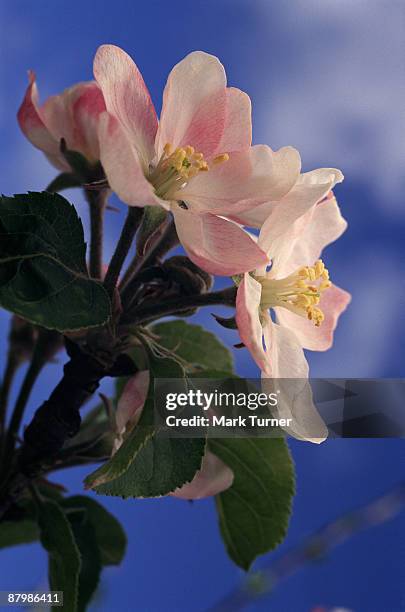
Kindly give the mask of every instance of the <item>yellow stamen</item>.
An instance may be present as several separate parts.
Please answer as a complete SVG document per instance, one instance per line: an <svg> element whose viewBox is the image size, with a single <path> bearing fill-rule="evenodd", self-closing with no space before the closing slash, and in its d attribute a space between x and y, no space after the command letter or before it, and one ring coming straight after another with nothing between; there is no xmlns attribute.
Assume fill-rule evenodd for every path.
<svg viewBox="0 0 405 612"><path fill-rule="evenodd" d="M214 165L216 165L220 164L229 160L229 155L226 153L225 153L215 157L212 161Z"/></svg>
<svg viewBox="0 0 405 612"><path fill-rule="evenodd" d="M322 260L319 260L315 262L314 267L315 272L318 278L319 277L323 274L323 273L325 269L325 266Z"/></svg>
<svg viewBox="0 0 405 612"><path fill-rule="evenodd" d="M151 170L148 178L154 187L156 194L160 197L170 200L176 198L176 193L185 187L189 181L201 172L207 172L209 169L209 164L204 158L203 153L196 151L194 147L188 145L184 147L178 147L174 150L171 143L166 143L163 149L163 153L156 166ZM212 159L212 164L215 165L229 160L229 155L225 153Z"/></svg>
<svg viewBox="0 0 405 612"><path fill-rule="evenodd" d="M322 293L331 287L332 283L329 279L329 274L322 260L318 260L311 266L306 266L301 268L284 279L275 279L264 277L256 278L262 284L261 306L262 310L277 307L283 307L299 315L304 316L310 320L317 327L321 325L325 318L324 314L318 306L320 302Z"/></svg>

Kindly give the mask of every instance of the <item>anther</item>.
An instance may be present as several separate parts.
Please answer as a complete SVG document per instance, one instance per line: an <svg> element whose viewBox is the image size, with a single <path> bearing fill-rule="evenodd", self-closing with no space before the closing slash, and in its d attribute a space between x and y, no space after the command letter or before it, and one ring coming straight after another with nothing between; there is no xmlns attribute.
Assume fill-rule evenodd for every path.
<svg viewBox="0 0 405 612"><path fill-rule="evenodd" d="M216 165L220 164L229 160L229 155L226 153L225 153L215 157L212 161L213 164Z"/></svg>

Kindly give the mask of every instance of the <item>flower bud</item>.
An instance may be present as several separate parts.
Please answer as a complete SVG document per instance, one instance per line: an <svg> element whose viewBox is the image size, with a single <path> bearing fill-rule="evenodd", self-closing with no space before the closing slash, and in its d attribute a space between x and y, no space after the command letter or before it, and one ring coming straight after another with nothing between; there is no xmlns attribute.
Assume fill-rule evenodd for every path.
<svg viewBox="0 0 405 612"><path fill-rule="evenodd" d="M163 262L163 267L172 272L176 279L183 288L184 294L191 295L201 293L205 293L209 291L213 283L213 279L211 275L195 265L187 256L174 256Z"/></svg>
<svg viewBox="0 0 405 612"><path fill-rule="evenodd" d="M133 377L131 377L125 386L118 403L116 414L116 428L117 436L114 442L113 454L119 449L123 442L124 436L136 426L142 413L148 390L149 384L149 370L138 371Z"/></svg>
<svg viewBox="0 0 405 612"><path fill-rule="evenodd" d="M193 295L207 293L210 289L213 282L211 275L196 266L188 257L182 256L174 256L163 262L163 268L169 273L170 279L173 282L180 288L180 295ZM179 315L187 317L195 313L198 308L192 308Z"/></svg>
<svg viewBox="0 0 405 612"><path fill-rule="evenodd" d="M85 166L89 175L86 180L95 180L93 175L95 170L100 171L98 129L100 114L106 110L103 95L96 82L87 82L79 83L65 90L61 94L49 97L43 105L39 105L35 74L30 70L29 75L29 84L23 101L19 109L17 116L21 129L30 142L37 148L43 151L48 159L59 171L76 174L77 170L74 153L81 164L81 177Z"/></svg>

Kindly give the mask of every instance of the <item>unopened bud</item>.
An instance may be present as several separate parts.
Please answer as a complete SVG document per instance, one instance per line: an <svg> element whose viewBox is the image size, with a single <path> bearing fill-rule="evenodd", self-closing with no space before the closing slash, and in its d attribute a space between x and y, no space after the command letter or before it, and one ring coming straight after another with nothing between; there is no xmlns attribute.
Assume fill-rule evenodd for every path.
<svg viewBox="0 0 405 612"><path fill-rule="evenodd" d="M213 282L211 275L199 268L188 258L184 256L173 256L165 261L162 266L168 273L171 281L177 284L180 289L180 295L193 295L207 293L210 289ZM178 316L190 316L196 312L197 308L191 308Z"/></svg>

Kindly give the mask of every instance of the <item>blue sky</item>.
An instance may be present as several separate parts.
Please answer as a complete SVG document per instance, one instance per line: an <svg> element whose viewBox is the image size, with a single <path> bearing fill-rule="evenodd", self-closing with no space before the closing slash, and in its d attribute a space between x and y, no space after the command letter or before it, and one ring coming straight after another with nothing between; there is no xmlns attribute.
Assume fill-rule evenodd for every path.
<svg viewBox="0 0 405 612"><path fill-rule="evenodd" d="M186 3L177 0L142 3L126 1L38 2L4 1L0 8L2 62L1 66L0 123L3 144L0 154L2 193L42 189L55 174L41 154L32 148L20 133L14 117L26 87L26 69L35 69L42 99L80 80L90 80L93 54L100 43L112 42L123 47L136 59L158 108L167 73L189 51L200 49L216 54L225 65L230 83L248 92L252 99L255 143L268 143L273 148L291 144L300 150L305 170L326 166L341 168L347 179L335 192L350 227L342 239L327 249L324 259L335 281L353 294L352 304L340 323L333 349L326 354L309 354L312 375L335 377L404 377L404 258L405 116L398 107L405 94L404 41L404 14L402 2L394 0L274 0L211 0ZM240 572L227 560L218 535L212 501L189 504L174 500L125 502L108 498L105 503L123 520L130 537L129 554L122 568L108 571L97 610L113 610L118 597L120 610L132 610L137 600L141 610L204 610L240 580ZM316 604L345 606L357 611L400 610L400 536L404 537L404 520L399 518L376 531L357 536L318 566L306 569L251 610L309 611ZM318 447L291 442L298 473L298 493L286 547L292 545L311 530L357 504L366 501L400 479L404 453L403 441L335 440ZM2 588L35 588L45 580L44 556L37 546L2 553ZM42 400L60 373L60 364L49 366L32 397L31 410ZM239 375L256 376L256 368L245 351L234 352ZM215 326L208 312L201 312L194 318L218 332L230 346L236 341L234 333ZM123 206L120 214L110 214L107 251L111 252L123 218ZM62 480L76 491L81 491L81 470L64 475ZM79 191L68 193L87 226L86 209ZM0 313L2 362L8 315Z"/></svg>

